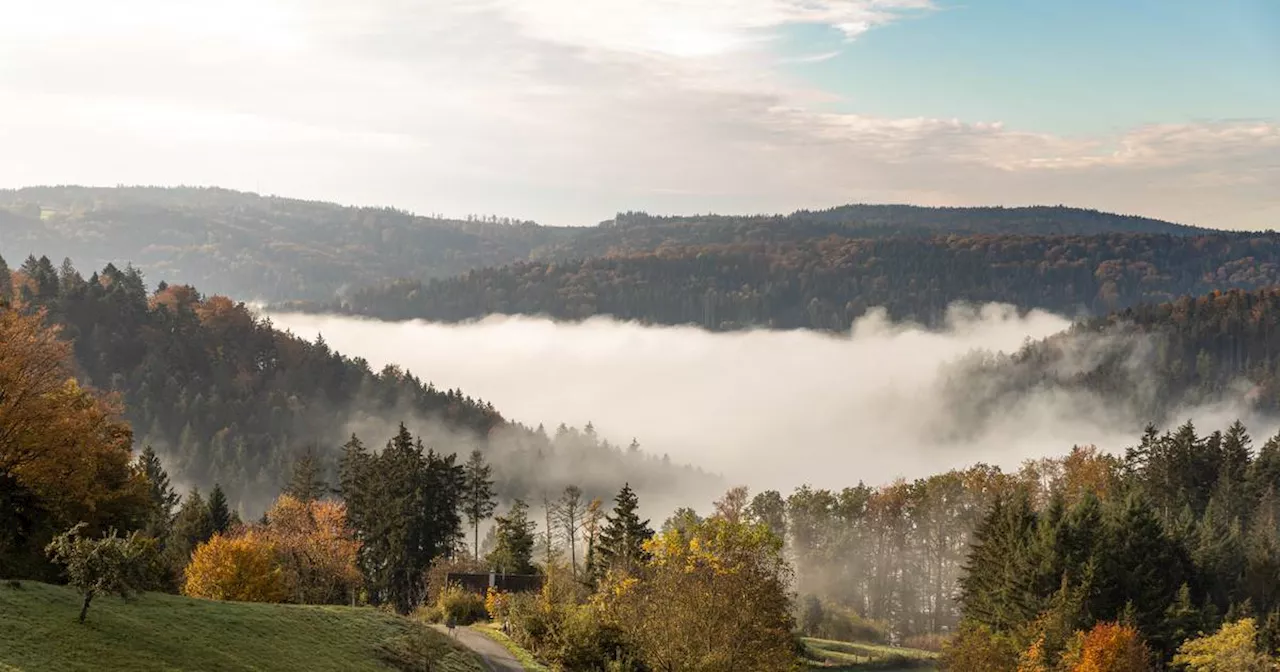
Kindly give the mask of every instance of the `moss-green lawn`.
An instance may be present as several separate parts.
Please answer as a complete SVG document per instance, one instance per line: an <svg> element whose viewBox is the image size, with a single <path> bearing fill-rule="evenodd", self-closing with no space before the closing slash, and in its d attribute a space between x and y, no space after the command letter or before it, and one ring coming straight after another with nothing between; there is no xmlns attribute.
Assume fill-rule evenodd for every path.
<svg viewBox="0 0 1280 672"><path fill-rule="evenodd" d="M369 608L259 604L218 602L148 592L128 602L114 597L99 597L93 601L85 625L76 623L81 599L72 589L24 581L19 589L0 582L0 669L4 671L120 670L299 671L431 670L435 672L480 672L484 669L474 655L419 623Z"/></svg>

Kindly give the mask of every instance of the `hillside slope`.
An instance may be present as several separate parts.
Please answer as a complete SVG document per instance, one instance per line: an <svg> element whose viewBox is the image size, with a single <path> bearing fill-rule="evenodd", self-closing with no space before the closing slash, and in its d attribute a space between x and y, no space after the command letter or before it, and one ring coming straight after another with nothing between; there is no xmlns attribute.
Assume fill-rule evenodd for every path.
<svg viewBox="0 0 1280 672"><path fill-rule="evenodd" d="M951 377L957 416L980 420L996 416L1034 391L1078 394L1100 403L1099 411L1124 412L1161 426L1184 421L1187 409L1207 404L1228 403L1233 414L1251 413L1280 418L1280 288L1268 288L1254 291L1232 290L1156 304L1144 304L1079 324L1071 330L1028 345L1013 355L979 353L957 365ZM1058 404L1067 404L1072 397L1058 397Z"/></svg>
<svg viewBox="0 0 1280 672"><path fill-rule="evenodd" d="M82 378L100 390L119 393L139 445L152 444L176 480L205 489L220 482L235 509L256 518L284 484L291 464L309 446L329 469L328 482L335 483L339 448L355 433L370 446L381 446L403 421L432 448L447 455L481 450L494 465L500 498L534 498L545 488L553 493L575 483L591 496L606 496L628 482L655 495L709 482L707 474L663 461L657 454L610 445L588 430L539 431L507 420L492 405L453 389L442 389L395 366L374 372L366 362L334 352L321 340L309 341L279 330L241 305L222 297L205 297L189 286L174 286L148 293L137 270L122 271L110 266L86 278L71 268L59 271L45 258L27 262L12 274L14 294L25 310L45 309L73 345ZM4 298L4 280L0 277L0 299Z"/></svg>
<svg viewBox="0 0 1280 672"><path fill-rule="evenodd" d="M1280 234L1218 234L1190 237L1150 234L1107 234L1084 236L995 235L871 240L834 237L805 243L752 243L662 248L659 252L567 262L529 262L474 271L460 277L427 282L405 281L358 290L339 300L301 307L308 310L351 313L385 319L467 320L494 313L539 314L573 320L602 315L657 324L693 324L716 331L756 327L845 330L871 307L884 306L892 317L936 326L954 301L1010 303L1024 309L1043 309L1070 315L1101 315L1117 309L1231 288L1254 289L1280 283Z"/></svg>
<svg viewBox="0 0 1280 672"><path fill-rule="evenodd" d="M549 227L497 218L452 219L418 216L390 208L359 208L210 188L149 188L32 187L0 191L0 248L15 255L46 254L58 261L67 256L85 266L132 263L147 269L153 279L190 284L246 300L326 300L350 287L376 284L400 278L421 279L452 277L474 269L535 260L563 261L611 255L647 253L665 246L754 243L798 243L834 235L861 238L979 234L1074 235L1122 232L1189 236L1206 231L1157 220L1063 207L1005 208L929 208L901 205L848 205L821 211L800 211L789 215L662 217L626 212L596 227Z"/></svg>
<svg viewBox="0 0 1280 672"><path fill-rule="evenodd" d="M254 670L313 672L326 671L345 672L429 669L445 672L481 672L484 668L472 654L421 624L369 608L260 604L207 601L149 592L128 603L115 597L95 600L84 625L76 623L80 597L69 588L24 581L19 589L0 584L0 669L47 672L87 670L191 670L232 672ZM427 660L439 667L421 666Z"/></svg>

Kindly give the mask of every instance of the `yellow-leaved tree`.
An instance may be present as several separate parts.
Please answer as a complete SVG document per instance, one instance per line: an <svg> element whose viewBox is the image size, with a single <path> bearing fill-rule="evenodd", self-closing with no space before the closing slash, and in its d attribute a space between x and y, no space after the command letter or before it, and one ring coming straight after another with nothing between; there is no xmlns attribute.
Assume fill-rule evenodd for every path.
<svg viewBox="0 0 1280 672"><path fill-rule="evenodd" d="M321 500L307 502L282 494L267 512L265 524L250 526L216 536L197 548L186 570L185 592L189 595L222 600L288 602L311 604L348 603L354 599L361 576L355 563L360 543L354 539L347 525L345 507L341 502Z"/></svg>
<svg viewBox="0 0 1280 672"><path fill-rule="evenodd" d="M652 558L635 577L618 575L611 577L597 594L603 612L622 629L649 666L656 670L701 670L707 672L790 669L795 662L790 586L792 573L782 553L782 542L763 524L755 524L714 516L683 531L674 529L658 535L645 544Z"/></svg>
<svg viewBox="0 0 1280 672"><path fill-rule="evenodd" d="M1256 648L1257 630L1255 619L1248 618L1225 624L1215 633L1183 642L1173 662L1191 672L1264 672L1275 669L1277 663Z"/></svg>
<svg viewBox="0 0 1280 672"><path fill-rule="evenodd" d="M255 602L283 602L288 594L285 573L278 560L274 543L257 529L249 528L235 534L218 534L197 547L185 571L184 595L221 600Z"/></svg>

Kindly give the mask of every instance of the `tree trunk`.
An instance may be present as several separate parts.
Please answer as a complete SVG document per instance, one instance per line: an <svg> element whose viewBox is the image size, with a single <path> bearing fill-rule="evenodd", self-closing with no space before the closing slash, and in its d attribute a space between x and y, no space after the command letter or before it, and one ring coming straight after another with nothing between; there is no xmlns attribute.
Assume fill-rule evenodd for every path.
<svg viewBox="0 0 1280 672"><path fill-rule="evenodd" d="M479 560L478 549L478 528L479 520L478 517L474 523L474 528L475 560L478 561Z"/></svg>
<svg viewBox="0 0 1280 672"><path fill-rule="evenodd" d="M91 601L94 595L93 591L85 592L81 610L79 614L79 623L84 624Z"/></svg>

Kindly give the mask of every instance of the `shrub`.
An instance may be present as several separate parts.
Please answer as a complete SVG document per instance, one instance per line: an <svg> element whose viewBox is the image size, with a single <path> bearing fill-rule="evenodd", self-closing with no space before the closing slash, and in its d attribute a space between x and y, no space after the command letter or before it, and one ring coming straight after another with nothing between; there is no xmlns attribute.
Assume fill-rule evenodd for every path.
<svg viewBox="0 0 1280 672"><path fill-rule="evenodd" d="M797 619L799 631L806 636L829 640L884 643L888 640L888 629L885 624L865 618L852 610L823 602L814 595L807 595L801 602Z"/></svg>
<svg viewBox="0 0 1280 672"><path fill-rule="evenodd" d="M457 625L466 625L488 619L489 615L485 606L485 600L482 596L468 591L456 585L449 585L441 593L436 603L441 617L445 620L452 619Z"/></svg>
<svg viewBox="0 0 1280 672"><path fill-rule="evenodd" d="M491 618L495 620L506 621L509 614L510 594L490 587L485 598L485 608Z"/></svg>

